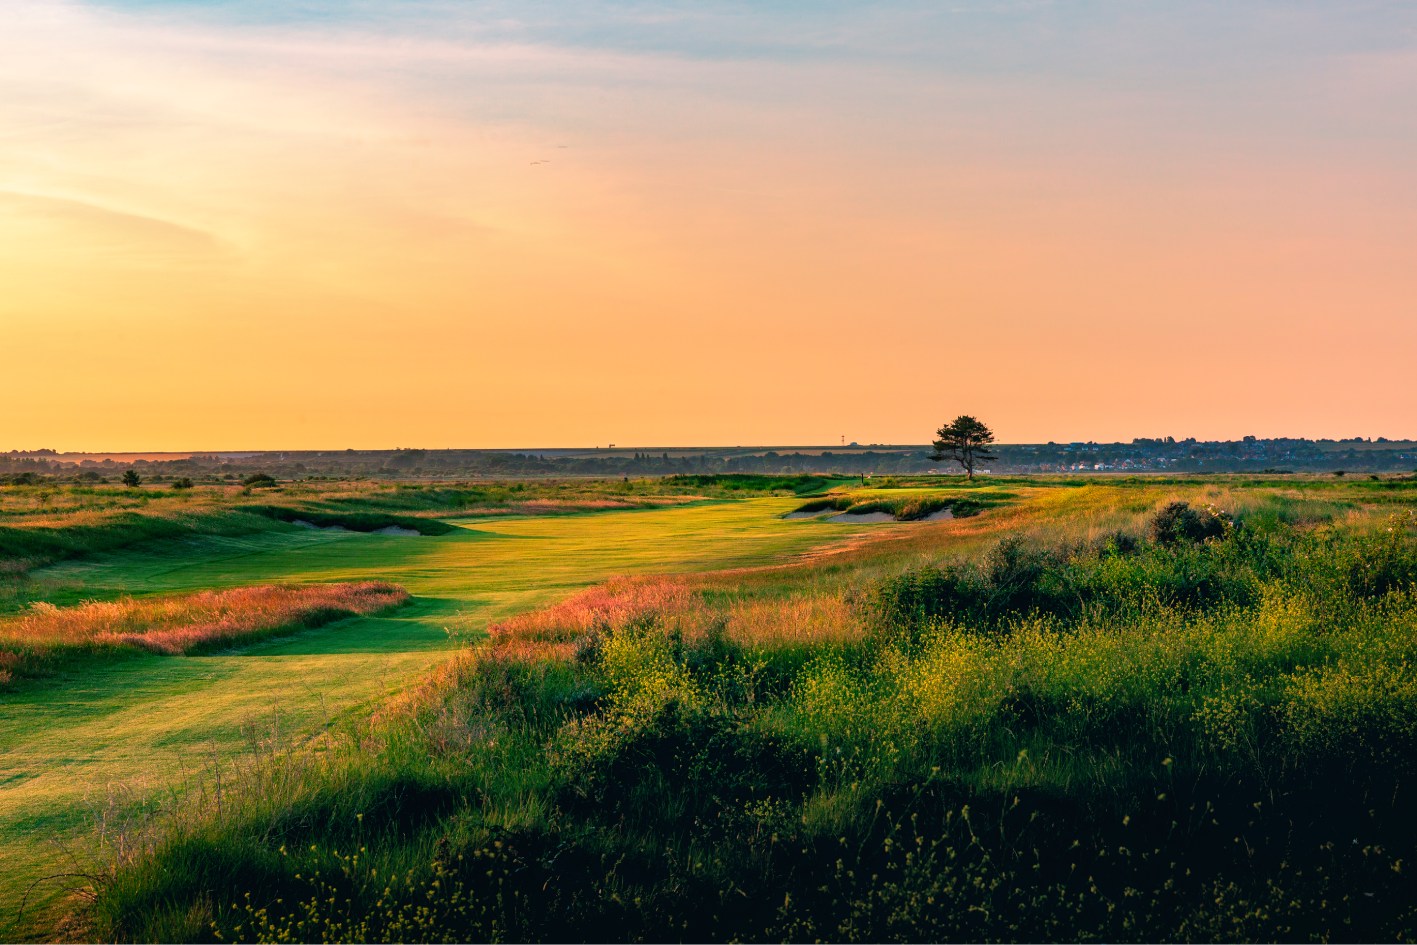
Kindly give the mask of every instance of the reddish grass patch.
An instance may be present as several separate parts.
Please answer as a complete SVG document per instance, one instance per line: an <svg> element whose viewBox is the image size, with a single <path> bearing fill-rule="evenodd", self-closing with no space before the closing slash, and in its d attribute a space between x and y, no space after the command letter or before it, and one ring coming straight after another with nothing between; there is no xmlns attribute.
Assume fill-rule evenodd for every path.
<svg viewBox="0 0 1417 945"><path fill-rule="evenodd" d="M854 641L864 632L843 594L822 594L762 601L740 602L725 608L711 608L685 579L666 578L634 579L620 578L586 590L549 608L511 618L488 628L493 642L486 656L527 663L540 659L571 660L578 646L608 631L639 625L675 634L690 645L721 628L734 643L749 649L772 649Z"/></svg>
<svg viewBox="0 0 1417 945"><path fill-rule="evenodd" d="M547 644L573 642L598 632L687 611L695 604L695 596L683 583L668 579L637 580L620 578L588 589L552 607L514 617L491 626L489 630L495 646L502 648L522 647L528 644Z"/></svg>
<svg viewBox="0 0 1417 945"><path fill-rule="evenodd" d="M48 660L70 654L118 648L134 648L170 655L186 654L319 625L351 616L377 613L406 602L410 594L396 585L380 582L351 582L347 583L295 586L264 585L146 599L125 598L114 602L90 602L66 608L40 603L21 616L0 621L0 686L19 670L34 670Z"/></svg>

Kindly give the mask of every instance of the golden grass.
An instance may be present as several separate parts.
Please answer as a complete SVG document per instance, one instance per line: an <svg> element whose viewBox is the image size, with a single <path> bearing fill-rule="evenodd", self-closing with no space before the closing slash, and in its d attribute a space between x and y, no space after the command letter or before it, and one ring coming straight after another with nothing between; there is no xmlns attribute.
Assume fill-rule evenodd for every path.
<svg viewBox="0 0 1417 945"><path fill-rule="evenodd" d="M263 585L164 597L87 603L63 608L40 602L21 616L0 621L0 684L7 682L16 668L32 659L41 659L64 652L114 648L134 648L170 655L184 654L290 629L309 626L348 616L372 614L406 602L410 595L400 587L380 581L297 586Z"/></svg>
<svg viewBox="0 0 1417 945"><path fill-rule="evenodd" d="M772 649L849 642L860 638L863 630L844 593L805 594L786 599L736 601L723 612L707 606L688 580L678 578L616 579L586 590L550 608L511 618L490 627L491 643L479 656L528 663L539 659L572 660L577 647L612 629L653 624L660 630L676 634L687 643L699 642L710 632L721 628L729 640L746 648Z"/></svg>
<svg viewBox="0 0 1417 945"><path fill-rule="evenodd" d="M736 603L730 610L726 629L729 640L747 649L775 649L849 643L860 639L864 632L863 624L855 615L843 592L793 597L783 600L761 600Z"/></svg>
<svg viewBox="0 0 1417 945"><path fill-rule="evenodd" d="M665 578L653 579L616 578L604 584L590 588L550 608L513 617L489 627L492 649L507 658L538 657L569 658L578 642L604 630L673 615L687 615L695 610L696 597L682 581Z"/></svg>

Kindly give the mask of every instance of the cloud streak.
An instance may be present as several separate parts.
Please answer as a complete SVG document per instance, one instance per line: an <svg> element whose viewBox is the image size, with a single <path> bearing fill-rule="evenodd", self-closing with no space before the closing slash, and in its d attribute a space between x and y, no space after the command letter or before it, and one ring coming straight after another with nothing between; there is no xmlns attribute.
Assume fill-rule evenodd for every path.
<svg viewBox="0 0 1417 945"><path fill-rule="evenodd" d="M88 202L41 195L0 191L0 212L9 217L11 225L27 223L34 226L63 232L73 248L121 255L153 265L175 265L185 261L214 260L227 251L210 233L174 222L100 206ZM75 245L77 232L85 235L87 246Z"/></svg>

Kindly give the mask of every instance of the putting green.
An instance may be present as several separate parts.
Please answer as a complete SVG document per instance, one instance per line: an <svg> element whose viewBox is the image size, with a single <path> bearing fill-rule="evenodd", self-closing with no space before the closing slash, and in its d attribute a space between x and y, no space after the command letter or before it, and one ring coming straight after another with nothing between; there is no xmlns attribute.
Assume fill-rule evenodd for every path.
<svg viewBox="0 0 1417 945"><path fill-rule="evenodd" d="M91 865L105 819L179 790L194 775L250 751L275 732L285 739L309 737L342 713L361 712L448 656L463 634L474 636L494 620L539 607L618 574L687 572L774 562L856 532L862 527L780 519L801 500L766 498L648 510L537 517L467 519L450 535L407 537L293 529L241 539L203 539L65 563L45 570L43 578L81 585L88 597L103 598L275 582L381 579L403 584L415 597L414 603L386 617L352 619L253 645L194 657L125 656L106 664L88 665L0 697L0 938L44 928L75 878L42 879ZM14 921L21 898L30 891L26 920Z"/></svg>

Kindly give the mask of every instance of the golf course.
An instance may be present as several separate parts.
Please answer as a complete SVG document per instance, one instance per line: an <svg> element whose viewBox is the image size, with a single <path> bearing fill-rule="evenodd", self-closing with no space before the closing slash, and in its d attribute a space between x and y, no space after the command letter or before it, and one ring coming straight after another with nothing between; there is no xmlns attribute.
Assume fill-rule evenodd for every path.
<svg viewBox="0 0 1417 945"><path fill-rule="evenodd" d="M147 941L785 940L1400 939L1417 930L1409 868L1417 839L1409 798L1417 753L1417 479L1380 477L882 478L695 476L486 484L259 482L191 488L14 485L0 491L8 566L0 622L0 851L6 938Z"/></svg>
<svg viewBox="0 0 1417 945"><path fill-rule="evenodd" d="M85 599L144 596L272 583L312 583L378 578L404 586L415 599L391 614L350 619L251 645L177 658L138 654L83 666L0 694L0 755L5 773L0 792L0 900L4 905L3 935L40 927L67 891L82 885L117 823L176 800L194 780L218 778L220 769L272 738L289 745L314 736L342 716L365 712L482 635L491 622L547 605L611 576L755 566L779 562L843 538L860 528L814 522L787 522L778 517L795 505L791 499L760 498L736 502L703 502L666 509L459 520L447 535L409 537L292 527L240 538L211 537L109 553L39 569L33 579L81 589Z"/></svg>

